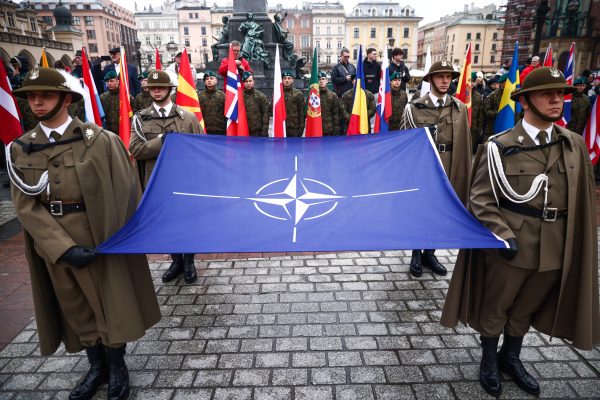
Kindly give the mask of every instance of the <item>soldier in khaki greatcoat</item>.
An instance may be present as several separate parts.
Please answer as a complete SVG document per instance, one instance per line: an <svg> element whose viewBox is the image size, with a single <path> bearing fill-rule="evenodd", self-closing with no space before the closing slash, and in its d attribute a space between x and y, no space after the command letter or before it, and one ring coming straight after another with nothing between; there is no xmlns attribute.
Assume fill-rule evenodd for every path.
<svg viewBox="0 0 600 400"><path fill-rule="evenodd" d="M527 76L520 89L511 94L511 99L520 102L525 117L513 128L494 136L479 148L474 164L469 206L474 216L496 235L507 241L507 248L499 250L461 250L454 270L441 320L442 326L455 327L459 320L477 330L481 335L482 356L480 366L480 384L490 395L499 396L502 391L500 371L508 374L521 389L535 396L540 394L540 386L519 361L523 338L532 326L546 335L572 340L575 347L588 350L600 341L600 324L598 286L598 264L594 177L586 146L580 135L552 123L562 118L564 95L574 91L557 68L540 66ZM504 339L498 354L499 336L503 333Z"/></svg>
<svg viewBox="0 0 600 400"><path fill-rule="evenodd" d="M226 135L226 118L224 114L225 100L225 93L217 89L217 79L215 73L211 71L206 71L203 78L205 85L205 90L198 93L199 101L203 116L207 135L208 134Z"/></svg>
<svg viewBox="0 0 600 400"><path fill-rule="evenodd" d="M286 135L289 137L300 137L303 135L305 126L305 117L306 103L304 96L300 90L293 88L294 79L292 73L289 71L284 71L282 74L283 94L286 111Z"/></svg>
<svg viewBox="0 0 600 400"><path fill-rule="evenodd" d="M149 107L135 114L132 123L129 149L134 158L142 164L141 170L144 190L147 185L167 134L171 132L192 133L201 133L201 127L197 118L194 114L174 104L171 100L170 91L173 86L168 74L164 71L150 71L147 86L154 101ZM194 254L171 254L173 262L162 277L163 282L170 282L183 272L185 283L194 283L197 278L194 262Z"/></svg>
<svg viewBox="0 0 600 400"><path fill-rule="evenodd" d="M328 79L326 73L321 71L318 80L320 100L322 123L322 130L323 136L334 136L339 135L341 106L338 96L332 91L327 88Z"/></svg>
<svg viewBox="0 0 600 400"><path fill-rule="evenodd" d="M29 265L41 355L53 354L63 341L67 352L77 352L85 349L91 368L69 396L71 400L92 398L100 385L108 382L108 399L126 399L130 391L128 373L124 358L126 343L141 338L145 331L160 320L160 313L146 258L142 255L101 255L94 249L121 228L134 213L140 193L136 174L125 148L118 136L92 123L85 123L68 115L69 104L82 98L78 81L69 87L67 79L56 70L48 68L34 68L19 89L14 91L15 95L27 98L33 114L39 122L36 127L9 145L10 156L7 165L12 184L11 189L15 210L24 230L26 254Z"/></svg>
<svg viewBox="0 0 600 400"><path fill-rule="evenodd" d="M465 204L468 198L469 182L471 167L471 137L467 109L463 102L448 94L451 81L459 77L459 73L454 70L450 63L443 61L438 61L432 65L429 71L422 79L430 83L430 91L406 106L402 124L405 130L420 127L429 127L442 164L448 178L460 200ZM417 277L422 276L422 266L428 267L436 274L443 275L447 273L446 268L436 259L433 249L422 251L418 250L413 250L409 273Z"/></svg>

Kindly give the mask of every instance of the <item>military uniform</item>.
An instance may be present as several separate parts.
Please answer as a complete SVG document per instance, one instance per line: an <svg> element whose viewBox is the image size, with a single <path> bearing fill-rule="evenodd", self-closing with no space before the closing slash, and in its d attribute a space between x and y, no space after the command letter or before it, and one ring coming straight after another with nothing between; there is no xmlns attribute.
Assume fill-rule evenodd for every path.
<svg viewBox="0 0 600 400"><path fill-rule="evenodd" d="M269 121L271 112L270 103L264 94L253 88L249 90L244 88L243 93L248 125L250 136L260 136L267 137L268 135Z"/></svg>
<svg viewBox="0 0 600 400"><path fill-rule="evenodd" d="M471 139L472 143L476 143L476 142L482 134L484 126L483 99L481 94L477 91L473 89L471 100Z"/></svg>
<svg viewBox="0 0 600 400"><path fill-rule="evenodd" d="M319 88L321 112L322 124L322 132L323 136L335 136L339 134L340 128L340 119L341 105L339 99L335 93L327 88L323 89Z"/></svg>
<svg viewBox="0 0 600 400"><path fill-rule="evenodd" d="M571 108L571 119L567 125L568 129L581 135L582 135L589 116L591 111L591 104L588 96L583 93L577 92L572 93Z"/></svg>
<svg viewBox="0 0 600 400"><path fill-rule="evenodd" d="M341 99L342 109L344 120L346 127L348 126L352 112L352 109L354 101L354 93L355 89L353 88L348 90L342 95ZM368 116L369 122L374 116L376 111L376 106L374 96L371 92L365 90L366 97L367 101L367 110ZM369 124L369 134L371 131L371 126L370 121Z"/></svg>
<svg viewBox="0 0 600 400"><path fill-rule="evenodd" d="M500 87L494 91L484 100L483 107L483 112L485 119L485 131L484 136L486 139L493 135L494 135L494 125L503 92L503 88Z"/></svg>
<svg viewBox="0 0 600 400"><path fill-rule="evenodd" d="M389 119L388 124L390 131L401 130L401 125L403 112L408 102L408 97L405 91L401 89L397 90L391 89L392 105L392 114Z"/></svg>
<svg viewBox="0 0 600 400"><path fill-rule="evenodd" d="M547 335L572 340L575 347L589 349L600 340L600 316L598 310L598 286L590 283L598 281L597 238L593 173L585 144L579 135L551 123L543 134L551 133L549 145L544 145L545 139L533 140L539 130L524 120L509 130L493 137L480 148L475 160L470 198L470 208L474 216L491 231L508 242L509 248L500 250L460 250L441 319L443 326L455 327L459 320L480 332L483 350L480 371L480 383L486 391L496 397L502 392L498 368L512 377L519 387L534 396L540 393L539 385L524 369L519 358L522 342L531 325ZM511 98L516 101L536 90L561 89L568 93L574 89L556 68L540 67L528 75L520 90L512 93ZM529 191L535 178L541 174L547 177L547 199L543 182L538 193L520 196ZM497 346L500 333L504 333L504 344L497 355ZM490 175L488 160L496 167ZM502 173L509 184L503 183Z"/></svg>
<svg viewBox="0 0 600 400"><path fill-rule="evenodd" d="M105 129L114 133L119 133L120 104L119 93L118 91L113 91L108 90L100 95L100 100L105 114L104 127ZM133 99L130 95L130 101L133 101Z"/></svg>
<svg viewBox="0 0 600 400"><path fill-rule="evenodd" d="M142 255L100 255L93 249L112 236L135 212L140 193L136 175L126 150L118 136L91 123L84 123L65 114L67 118L63 125L48 132L40 124L13 142L10 151L9 175L12 183L11 191L16 213L24 229L25 247L30 270L40 350L44 356L54 353L62 342L68 352L86 351L91 368L82 382L71 394L75 398L91 398L100 384L108 382L109 398L125 399L129 392L128 375L124 360L126 342L137 340L152 326L160 320L160 313L146 258ZM82 96L66 87L65 78L53 68L35 68L14 95L25 96L29 91L48 90L70 93L76 101ZM61 116L64 111L60 110L49 121Z"/></svg>
<svg viewBox="0 0 600 400"><path fill-rule="evenodd" d="M304 96L300 90L291 87L289 88L284 88L283 93L286 110L286 135L289 137L300 137L303 135L306 121L305 118L306 102Z"/></svg>
<svg viewBox="0 0 600 400"><path fill-rule="evenodd" d="M225 93L215 88L214 90L205 89L198 94L200 106L201 108L207 134L213 134L226 135L226 118L224 114L225 100Z"/></svg>
<svg viewBox="0 0 600 400"><path fill-rule="evenodd" d="M132 108L134 113L139 111L148 107L152 104L153 100L148 90L147 89L143 89L134 99L132 104Z"/></svg>

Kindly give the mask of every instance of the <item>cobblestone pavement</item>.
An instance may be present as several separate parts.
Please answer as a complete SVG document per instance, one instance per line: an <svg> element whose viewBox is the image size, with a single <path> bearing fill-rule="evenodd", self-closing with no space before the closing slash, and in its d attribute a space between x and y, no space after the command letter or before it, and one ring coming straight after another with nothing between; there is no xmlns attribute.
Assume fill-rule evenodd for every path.
<svg viewBox="0 0 600 400"><path fill-rule="evenodd" d="M167 261L153 261L151 267L163 316L160 324L149 330L142 340L129 344L127 360L130 370L134 399L292 399L321 400L486 398L477 380L479 354L478 338L474 331L461 326L454 330L441 327L438 322L449 278L425 273L421 279L412 279L408 273L409 253L401 251L354 252L248 259L196 260L200 278L195 285L185 285L181 279L164 285L159 278L168 265ZM51 357L40 357L35 327L33 322L0 352L0 399L64 399L88 367L84 354L69 355L62 351ZM561 341L530 331L522 355L528 369L541 383L543 398L600 398L600 347L583 353ZM503 398L525 398L525 393L505 379ZM439 251L440 258L451 271L457 251ZM106 398L104 386L96 399Z"/></svg>

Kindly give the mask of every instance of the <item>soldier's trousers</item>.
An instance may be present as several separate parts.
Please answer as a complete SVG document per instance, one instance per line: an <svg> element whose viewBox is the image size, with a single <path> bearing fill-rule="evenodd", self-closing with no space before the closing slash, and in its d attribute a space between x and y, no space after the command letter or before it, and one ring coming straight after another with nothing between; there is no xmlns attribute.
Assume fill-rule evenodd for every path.
<svg viewBox="0 0 600 400"><path fill-rule="evenodd" d="M542 272L514 267L504 264L500 265L496 263L492 265L485 265L485 290L480 312L481 334L489 337L498 336L503 332L508 335L522 337L529 331L532 316L546 300L549 293L560 285L562 269Z"/></svg>

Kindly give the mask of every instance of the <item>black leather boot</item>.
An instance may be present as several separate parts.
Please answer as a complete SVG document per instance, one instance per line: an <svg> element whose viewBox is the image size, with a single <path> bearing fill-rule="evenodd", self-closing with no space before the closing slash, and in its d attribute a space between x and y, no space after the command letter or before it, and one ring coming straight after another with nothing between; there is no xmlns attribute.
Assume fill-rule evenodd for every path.
<svg viewBox="0 0 600 400"><path fill-rule="evenodd" d="M129 395L130 391L128 371L124 360L124 356L126 351L126 345L121 346L123 347L115 348L106 347L108 357L109 369L108 396L107 395L108 400L125 400Z"/></svg>
<svg viewBox="0 0 600 400"><path fill-rule="evenodd" d="M498 354L498 364L501 371L511 376L517 385L523 390L529 394L537 396L540 394L540 388L538 383L525 369L520 359L520 352L522 347L523 337L504 335L504 341L499 353Z"/></svg>
<svg viewBox="0 0 600 400"><path fill-rule="evenodd" d="M487 337L481 336L482 356L480 364L480 384L487 393L494 397L498 397L502 394L501 377L498 369L497 348L499 337Z"/></svg>
<svg viewBox="0 0 600 400"><path fill-rule="evenodd" d="M162 281L166 283L171 281L179 276L184 270L184 260L182 254L170 254L173 261L170 266L165 272L162 277Z"/></svg>
<svg viewBox="0 0 600 400"><path fill-rule="evenodd" d="M97 345L85 348L86 353L90 364L90 369L79 384L72 390L69 396L69 400L88 400L92 398L100 386L108 381L108 368L105 349L103 345L97 343Z"/></svg>
<svg viewBox="0 0 600 400"><path fill-rule="evenodd" d="M422 255L420 250L413 250L412 252L412 256L410 264L410 268L409 271L411 275L415 277L419 277L422 276L422 263L421 259Z"/></svg>
<svg viewBox="0 0 600 400"><path fill-rule="evenodd" d="M184 254L183 257L184 278L185 282L189 284L195 282L197 279L197 275L194 262L194 254Z"/></svg>
<svg viewBox="0 0 600 400"><path fill-rule="evenodd" d="M439 262L437 258L434 254L435 250L424 250L422 260L422 265L426 267L431 269L433 273L443 276L447 274L447 269Z"/></svg>

